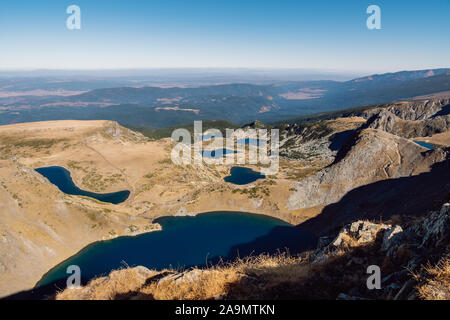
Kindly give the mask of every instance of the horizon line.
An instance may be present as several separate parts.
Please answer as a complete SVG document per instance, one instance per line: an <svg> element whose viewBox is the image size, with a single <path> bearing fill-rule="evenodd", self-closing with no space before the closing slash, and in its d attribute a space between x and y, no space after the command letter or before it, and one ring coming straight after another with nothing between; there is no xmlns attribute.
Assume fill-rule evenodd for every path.
<svg viewBox="0 0 450 320"><path fill-rule="evenodd" d="M301 72L324 73L335 73L339 74L350 73L359 73L361 74L366 73L370 75L404 72L409 72L431 70L435 70L450 69L450 67L441 66L439 67L404 69L398 69L390 71L381 71L359 70L337 69L303 68L297 67L293 68L257 67L154 67L132 68L78 68L74 69L68 68L46 68L0 69L0 73L5 73L9 72L13 73L28 72L97 72L95 71L104 72L127 72L164 71L248 71L271 72Z"/></svg>

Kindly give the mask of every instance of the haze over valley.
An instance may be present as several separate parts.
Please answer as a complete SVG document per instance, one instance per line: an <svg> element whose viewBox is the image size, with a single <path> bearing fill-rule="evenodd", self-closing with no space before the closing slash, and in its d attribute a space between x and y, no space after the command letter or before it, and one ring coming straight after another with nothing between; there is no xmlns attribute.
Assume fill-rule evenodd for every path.
<svg viewBox="0 0 450 320"><path fill-rule="evenodd" d="M279 120L347 108L386 103L401 100L421 99L431 95L436 97L449 95L450 79L450 69L437 69L366 76L347 81L316 80L312 81L261 80L250 83L236 83L234 77L228 74L220 75L222 84L218 84L214 73L202 72L205 78L212 77L211 83L205 84L186 85L185 76L140 76L139 85L131 85L132 79L111 76L97 79L80 80L80 75L74 78L61 76L24 78L12 77L3 78L0 83L1 124L7 124L34 121L59 120L108 120L117 121L121 124L134 127L161 128L192 122L196 120L225 120L241 125L256 120L270 123ZM265 72L268 79L280 77L285 78L290 75ZM236 78L245 79L245 71L236 72ZM148 85L156 79L162 83L157 86ZM104 89L97 86L108 87Z"/></svg>

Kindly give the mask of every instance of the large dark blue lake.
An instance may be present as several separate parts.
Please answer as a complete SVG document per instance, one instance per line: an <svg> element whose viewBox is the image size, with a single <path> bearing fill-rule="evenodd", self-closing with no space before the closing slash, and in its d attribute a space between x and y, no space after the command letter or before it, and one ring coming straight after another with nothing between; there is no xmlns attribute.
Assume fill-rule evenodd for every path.
<svg viewBox="0 0 450 320"><path fill-rule="evenodd" d="M243 257L251 254L272 253L289 248L291 253L299 252L313 247L316 243L316 239L312 236L289 224L278 219L262 215L238 212L214 212L201 214L194 217L165 217L154 220L162 225L163 230L132 237L123 237L90 245L74 256L49 271L36 286L40 287L55 284L63 287L68 276L66 272L68 266L76 265L80 266L83 284L95 277L107 274L112 270L122 267L126 264L131 267L140 265L159 270L170 267L181 268L196 266L203 267L208 263L210 265L218 262L221 257L225 261L234 259L238 256Z"/></svg>
<svg viewBox="0 0 450 320"><path fill-rule="evenodd" d="M39 173L48 179L51 183L55 185L63 192L67 194L79 196L85 196L90 197L96 199L100 201L114 204L118 204L123 202L127 200L131 192L127 190L117 192L104 194L96 193L85 191L77 187L73 181L69 171L63 167L55 166L47 167L34 169Z"/></svg>

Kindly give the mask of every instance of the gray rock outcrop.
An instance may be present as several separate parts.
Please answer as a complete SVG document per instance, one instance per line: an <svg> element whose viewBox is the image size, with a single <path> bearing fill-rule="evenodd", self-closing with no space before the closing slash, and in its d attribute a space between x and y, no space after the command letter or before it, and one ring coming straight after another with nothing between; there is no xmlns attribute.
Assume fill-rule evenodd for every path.
<svg viewBox="0 0 450 320"><path fill-rule="evenodd" d="M342 159L311 176L298 182L295 186L296 190L291 193L288 201L287 208L293 210L318 206L324 206L339 201L346 193L355 188L381 180L414 175L429 170L434 163L442 161L446 158L446 153L440 150L425 153L426 149L410 141L383 131L371 129L363 129L350 149Z"/></svg>

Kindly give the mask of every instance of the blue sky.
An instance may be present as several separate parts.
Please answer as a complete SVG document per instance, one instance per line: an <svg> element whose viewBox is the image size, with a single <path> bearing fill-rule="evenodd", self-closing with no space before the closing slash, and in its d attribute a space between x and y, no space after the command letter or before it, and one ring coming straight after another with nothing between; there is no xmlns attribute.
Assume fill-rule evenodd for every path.
<svg viewBox="0 0 450 320"><path fill-rule="evenodd" d="M275 1L233 0L125 0L14 0L0 2L0 70L10 69L101 69L242 67L249 68L297 68L368 72L380 72L441 67L450 67L450 0L410 1L357 1L305 1L279 0ZM66 27L66 8L74 3L81 8L82 29L70 31ZM373 3L381 8L382 30L368 30L366 26L366 8Z"/></svg>

